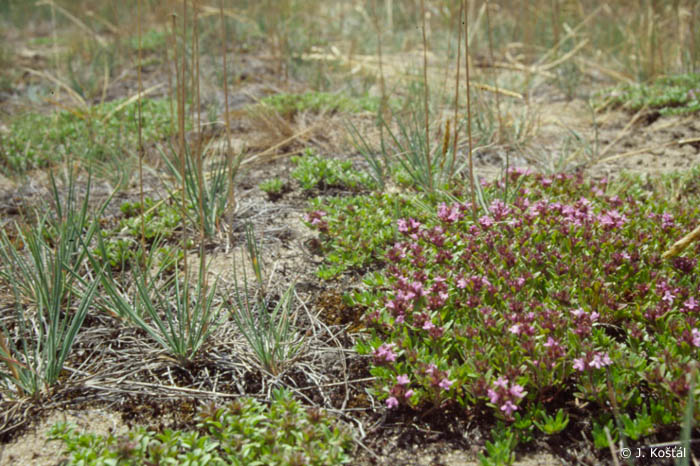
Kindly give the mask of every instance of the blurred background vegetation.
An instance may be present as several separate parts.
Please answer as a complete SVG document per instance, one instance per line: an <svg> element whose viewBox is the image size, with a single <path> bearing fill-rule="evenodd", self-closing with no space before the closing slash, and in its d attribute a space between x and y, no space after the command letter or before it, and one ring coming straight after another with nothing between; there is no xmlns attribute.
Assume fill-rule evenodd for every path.
<svg viewBox="0 0 700 466"><path fill-rule="evenodd" d="M275 87L266 93L331 92L360 99L377 98L394 105L392 116L401 115L401 110L417 111L411 104L420 101L424 91L421 16L424 7L426 22L427 74L430 91L431 125L443 129L453 101L458 48L464 58L458 32L461 0L400 1L396 0L290 0L222 1L84 0L38 1L0 0L0 134L4 153L3 172L15 172L42 165L34 151L57 133L55 129L42 135L37 130L35 112L68 112L85 124L83 140L131 153L128 122L115 133L104 134L95 121L103 123L111 111L92 106L135 96L139 43L145 90L149 98L173 97L175 49L186 56L186 81L194 82L195 68L201 85L205 117L209 123L221 122L224 108L222 53L229 55L228 85L259 83ZM562 100L589 97L603 86L650 82L664 76L697 72L700 65L700 28L697 23L700 1L621 0L608 2L586 0L466 1L476 143L522 145L533 132L538 116L528 110L527 103L543 96ZM171 109L170 128L162 115L154 117L165 136L172 133L174 117ZM14 142L12 134L26 133L29 127L35 132L30 145L25 136ZM284 126L258 111L257 118L269 126ZM222 48L221 8L225 19L227 41ZM376 109L378 104L366 100L350 106ZM104 154L104 148L79 148L81 153ZM188 36L181 35L183 19L188 23ZM193 46L195 23L198 37L197 51ZM139 39L139 4L142 33ZM331 104L330 110L348 106ZM191 66L196 56L200 67Z"/></svg>

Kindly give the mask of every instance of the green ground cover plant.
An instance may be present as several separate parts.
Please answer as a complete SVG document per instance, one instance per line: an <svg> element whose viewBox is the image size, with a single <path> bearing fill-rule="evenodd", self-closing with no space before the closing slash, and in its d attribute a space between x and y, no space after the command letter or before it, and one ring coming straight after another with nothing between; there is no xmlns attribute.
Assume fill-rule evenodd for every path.
<svg viewBox="0 0 700 466"><path fill-rule="evenodd" d="M516 169L508 174L514 193L506 204L502 199L504 180L484 185L478 217L473 220L471 203L462 201L433 203L435 215L425 218L405 217L396 221L399 238L384 255L386 269L369 280L374 286L354 300L369 307L365 317L372 336L357 345L357 350L372 357L372 374L377 377L377 393L390 409L428 410L453 405L468 410L484 406L522 441L531 439L535 428L550 436L573 425L568 420L584 406L598 425L610 425L613 434L638 439L668 425L680 424L693 381L689 378L700 347L700 268L698 262L700 244L672 260L662 260L660 255L684 233L695 227L700 213L695 195L677 203L646 191L634 180L618 183L584 181L583 177L565 174L547 176ZM330 228L343 213L317 205L307 218L330 250L348 251L357 245L352 229Z"/></svg>
<svg viewBox="0 0 700 466"><path fill-rule="evenodd" d="M309 210L304 217L306 225L318 231L321 239L321 251L326 262L319 269L318 273L323 278L333 278L346 271L380 268L384 263L384 253L398 239L397 220L406 217L424 218L425 214L415 198L398 194L373 193L368 195L314 198L309 202Z"/></svg>
<svg viewBox="0 0 700 466"><path fill-rule="evenodd" d="M79 108L61 111L54 115L31 113L18 117L10 123L8 135L3 137L0 149L0 165L4 171L12 173L22 173L31 169L45 167L69 155L83 156L86 160L104 160L105 158L133 154L137 144L137 105L135 101L127 104L127 99L120 99L83 109ZM143 139L155 141L172 134L170 108L167 100L151 99L142 99Z"/></svg>
<svg viewBox="0 0 700 466"><path fill-rule="evenodd" d="M662 115L685 114L694 113L700 111L700 73L688 74L660 77L650 83L632 84L623 85L611 90L598 93L598 99L611 106L620 106L635 111L645 108L658 111Z"/></svg>
<svg viewBox="0 0 700 466"><path fill-rule="evenodd" d="M128 41L129 46L136 52L140 46L143 52L152 53L157 52L165 47L167 38L167 35L165 31L154 29L150 29L141 36L140 41L138 35L130 37Z"/></svg>
<svg viewBox="0 0 700 466"><path fill-rule="evenodd" d="M276 390L268 407L252 398L242 398L222 407L208 406L200 411L196 430L187 431L166 430L160 433L141 428L133 430L122 436L77 432L74 427L64 423L55 424L50 434L52 439L63 442L71 464L98 465L188 464L193 465L256 465L275 464L294 465L298 464L323 465L349 463L348 452L352 443L350 434L323 411L313 408L305 409L293 399L289 391Z"/></svg>

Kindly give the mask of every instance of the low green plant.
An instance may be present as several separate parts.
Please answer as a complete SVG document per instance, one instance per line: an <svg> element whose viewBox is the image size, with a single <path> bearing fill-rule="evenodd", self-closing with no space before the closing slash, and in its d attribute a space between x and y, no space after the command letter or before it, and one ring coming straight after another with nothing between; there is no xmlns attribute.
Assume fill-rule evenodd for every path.
<svg viewBox="0 0 700 466"><path fill-rule="evenodd" d="M384 254L398 238L396 222L399 218L410 217L423 218L424 214L414 198L397 194L372 193L367 195L333 198L316 198L311 200L309 209L304 218L306 225L318 231L320 235L322 251L325 257L325 263L319 270L320 278L329 279L349 270L363 271L368 268L376 268L384 263Z"/></svg>
<svg viewBox="0 0 700 466"><path fill-rule="evenodd" d="M636 441L654 432L655 428L651 417L648 413L647 405L643 405L641 411L639 412L633 417L627 414L621 414L621 422L624 428L624 435L630 439Z"/></svg>
<svg viewBox="0 0 700 466"><path fill-rule="evenodd" d="M296 314L293 310L294 283L290 285L276 303L266 294L262 259L251 225L246 225L246 245L249 259L255 275L257 290L253 292L249 288L247 274L244 267L243 282L239 283L237 270L234 262L234 280L235 284L234 299L235 308L230 311L237 326L247 341L261 369L272 375L278 375L298 356L303 343L303 338L296 330Z"/></svg>
<svg viewBox="0 0 700 466"><path fill-rule="evenodd" d="M375 185L374 180L366 173L353 169L351 161L342 161L335 159L329 159L317 156L311 148L305 150L304 156L295 156L290 159L296 164L296 168L292 171L292 177L298 181L304 190L338 188L356 191L364 189L372 189Z"/></svg>
<svg viewBox="0 0 700 466"><path fill-rule="evenodd" d="M181 226L183 220L181 210L176 206L166 200L158 201L146 196L143 203L143 217L141 214L142 206L139 201L128 201L123 203L120 207L123 216L120 220L118 230L114 233L125 234L132 238L141 238L142 228L141 224L143 221L143 232L145 240L149 243L153 242L156 238L169 239L173 237L175 230Z"/></svg>
<svg viewBox="0 0 700 466"><path fill-rule="evenodd" d="M110 238L105 240L104 245L104 249L95 249L93 253L114 270L125 270L133 263L137 262L141 257L139 249L139 244L137 240L132 238ZM104 252L105 256L101 256Z"/></svg>
<svg viewBox="0 0 700 466"><path fill-rule="evenodd" d="M279 178L274 178L261 182L259 186L261 190L267 194L270 199L278 199L282 194L285 187L285 184L283 180Z"/></svg>
<svg viewBox="0 0 700 466"><path fill-rule="evenodd" d="M0 154L0 165L6 172L21 173L31 169L45 167L69 155L78 154L88 161L97 161L111 158L115 154L134 153L137 143L137 106L135 102L120 99L83 109L79 108L61 111L54 115L30 113L21 116L10 122L8 135L3 138L3 148ZM171 134L170 108L167 100L142 99L142 128L144 140L158 140Z"/></svg>
<svg viewBox="0 0 700 466"><path fill-rule="evenodd" d="M560 408L557 412L556 416L551 416L544 411L539 411L539 423L537 420L533 421L539 430L548 435L552 435L563 431L567 426L569 422L569 416Z"/></svg>
<svg viewBox="0 0 700 466"><path fill-rule="evenodd" d="M658 111L661 115L694 113L700 111L700 74L696 73L661 77L648 84L626 84L613 89L601 92L596 95L596 100L600 106L620 106L635 111L644 108Z"/></svg>
<svg viewBox="0 0 700 466"><path fill-rule="evenodd" d="M483 466L490 466L511 465L515 460L515 455L514 450L518 443L516 433L502 425L492 431L493 439L486 442L485 449L485 453L480 454L480 464Z"/></svg>
<svg viewBox="0 0 700 466"><path fill-rule="evenodd" d="M592 428L592 434L594 445L597 449L606 449L611 447L609 439L616 443L618 438L618 434L617 430L614 426L614 421L610 415L603 417L604 420L598 421L594 420Z"/></svg>
<svg viewBox="0 0 700 466"><path fill-rule="evenodd" d="M181 227L182 221L182 214L180 209L166 200L156 200L146 197L143 203L143 217L141 213L141 203L137 201L126 201L119 207L123 215L116 227L101 231L104 248L94 248L92 252L104 262L109 264L112 270L125 270L133 263L142 261L143 256L140 243L142 232L146 243L154 248L160 253L158 265L172 257L182 259L182 250L175 251L165 243L173 238L177 229Z"/></svg>
<svg viewBox="0 0 700 466"><path fill-rule="evenodd" d="M3 322L0 334L0 357L6 368L0 374L4 386L13 396L35 395L53 385L58 379L77 335L87 314L98 282L87 283L78 279L86 252L81 247L81 241L90 242L97 232L98 222L88 214L89 193L79 205L77 201L73 174L68 179L67 199L63 200L54 178L51 176L54 211L39 218L37 225L24 229L17 227L18 232L16 240L11 240L4 230L0 231L0 256L4 264L0 269L0 276L11 285L15 299L15 327L10 331ZM27 302L32 303L33 311L24 308ZM103 212L109 200L97 210ZM85 285L82 289L77 285L79 280ZM66 307L76 305L71 311ZM86 192L90 191L89 180ZM96 263L98 273L101 267Z"/></svg>
<svg viewBox="0 0 700 466"><path fill-rule="evenodd" d="M64 423L55 424L49 433L50 439L61 441L64 445L64 452L70 456L70 464L95 465L189 464L194 465L285 465L298 464L323 465L348 463L352 439L348 431L338 425L324 412L315 408L304 408L292 398L289 391L278 389L273 392L273 399L267 407L254 399L246 398L235 401L224 407L208 406L201 409L196 431L165 430L159 433L141 427L119 436L111 434L105 436L87 432L80 433L71 425Z"/></svg>
<svg viewBox="0 0 700 466"><path fill-rule="evenodd" d="M166 31L155 29L148 29L140 38L137 36L133 36L128 39L128 44L131 49L135 51L139 50L139 45L144 52L151 53L157 52L164 49L168 39Z"/></svg>

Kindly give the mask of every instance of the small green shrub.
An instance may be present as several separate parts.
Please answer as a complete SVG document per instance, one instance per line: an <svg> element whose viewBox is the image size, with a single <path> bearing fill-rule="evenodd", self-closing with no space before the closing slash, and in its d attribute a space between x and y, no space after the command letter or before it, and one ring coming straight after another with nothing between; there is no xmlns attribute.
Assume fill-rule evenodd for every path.
<svg viewBox="0 0 700 466"><path fill-rule="evenodd" d="M306 225L319 231L321 240L321 247L325 257L325 265L318 271L321 279L330 279L348 270L362 270L384 264L384 253L398 238L397 219L410 216L421 218L421 210L413 198L392 194L384 194L374 193L369 195L333 198L316 198L310 201L309 210L304 218Z"/></svg>
<svg viewBox="0 0 700 466"><path fill-rule="evenodd" d="M150 29L142 35L140 42L142 50L145 52L155 52L159 50L163 50L165 46L167 38L166 32L164 31L154 29ZM131 48L136 51L139 47L139 37L136 35L129 38L128 43Z"/></svg>
<svg viewBox="0 0 700 466"><path fill-rule="evenodd" d="M200 421L194 431L180 431L166 430L158 433L140 427L121 436L76 432L75 428L65 423L57 423L50 431L50 439L62 441L65 446L65 453L70 455L70 464L95 465L189 464L194 465L281 465L300 464L323 465L348 463L352 437L343 427L338 427L326 413L314 408L305 409L292 399L289 391L277 390L274 394L274 399L268 407L253 399L241 399L221 408L212 405L203 409L199 414Z"/></svg>
<svg viewBox="0 0 700 466"><path fill-rule="evenodd" d="M130 267L133 263L142 261L144 256L141 246L141 203L137 201L126 201L119 207L123 215L116 227L101 231L102 247L94 248L92 252L104 262L108 263L113 271L125 270ZM184 223L180 209L165 200L158 201L146 196L144 200L143 230L144 238L148 247L154 248L152 252L157 252L151 258L156 266L165 270L172 270L175 261L183 260L183 250L179 247L174 247L166 243L173 239L177 229L182 227Z"/></svg>

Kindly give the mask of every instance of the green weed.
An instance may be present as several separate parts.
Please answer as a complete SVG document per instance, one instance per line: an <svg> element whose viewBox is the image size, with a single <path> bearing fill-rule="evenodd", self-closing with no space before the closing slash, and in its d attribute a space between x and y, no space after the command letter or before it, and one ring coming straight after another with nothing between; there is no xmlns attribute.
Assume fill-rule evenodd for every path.
<svg viewBox="0 0 700 466"><path fill-rule="evenodd" d="M262 182L259 186L261 190L267 194L270 200L275 200L281 197L286 186L284 181L279 178L274 178Z"/></svg>

